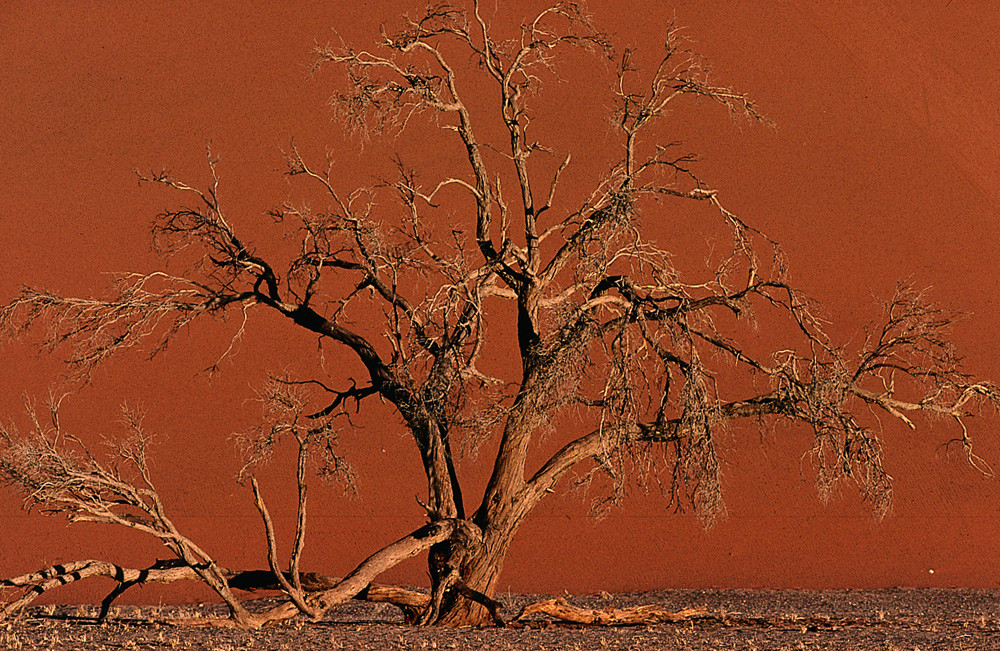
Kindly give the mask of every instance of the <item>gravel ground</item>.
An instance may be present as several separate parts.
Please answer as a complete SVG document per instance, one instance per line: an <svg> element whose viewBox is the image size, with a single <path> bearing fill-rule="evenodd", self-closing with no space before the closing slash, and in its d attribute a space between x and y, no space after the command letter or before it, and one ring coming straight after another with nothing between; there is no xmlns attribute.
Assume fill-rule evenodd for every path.
<svg viewBox="0 0 1000 651"><path fill-rule="evenodd" d="M843 649L873 651L904 651L940 649L1000 649L1000 590L901 589L897 590L855 591L681 590L609 595L605 593L567 597L574 605L597 608L656 603L676 611L689 606L706 606L709 615L680 623L619 627L593 627L553 623L543 617L502 629L420 629L403 625L399 610L389 605L353 602L337 608L322 622L295 621L259 631L170 626L157 621L170 618L224 616L225 610L218 605L143 607L117 606L106 623L95 623L95 606L40 606L31 608L18 619L0 624L0 649L87 649L201 649L217 651L251 649L464 649L490 650L519 649L752 649L756 650ZM546 597L539 595L501 595L505 617L510 618L525 604ZM263 609L274 601L256 600L250 605Z"/></svg>

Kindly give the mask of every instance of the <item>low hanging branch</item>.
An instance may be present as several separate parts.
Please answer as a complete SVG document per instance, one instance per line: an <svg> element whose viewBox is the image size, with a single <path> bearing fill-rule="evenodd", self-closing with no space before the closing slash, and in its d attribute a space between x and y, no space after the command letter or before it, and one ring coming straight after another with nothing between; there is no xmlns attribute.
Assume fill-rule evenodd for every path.
<svg viewBox="0 0 1000 651"><path fill-rule="evenodd" d="M224 574L213 558L188 537L182 534L168 517L149 471L147 455L149 440L142 426L142 414L123 408L123 422L130 435L116 446L118 463L102 464L78 438L64 431L59 418L59 400L49 403L49 425L44 425L32 406L27 405L34 432L25 437L0 426L0 437L8 443L0 457L0 476L25 491L27 507L37 506L50 513L63 513L73 522L92 522L113 524L133 529L157 538L203 581L220 596L230 609L233 620L245 624L250 621L250 615L231 591ZM134 473L135 481L125 476L126 468Z"/></svg>
<svg viewBox="0 0 1000 651"><path fill-rule="evenodd" d="M178 558L173 561L161 561L144 570L125 568L109 562L89 560L55 566L0 582L0 587L23 588L23 594L2 607L0 619L10 617L49 589L94 576L106 576L119 582L102 604L102 619L115 599L133 585L198 579L214 589L230 608L231 619L216 624L253 628L292 617L300 611L317 620L333 605L362 594L367 600L397 603L412 620L429 605L429 598L395 587L370 585L373 578L398 563L465 528L464 523L448 521L427 525L369 557L353 572L341 580L314 574L302 576L297 568L304 528L304 489L300 497L298 535L289 576L278 570L272 526L255 481L253 485L266 527L271 572L226 570L176 528L166 515L150 474L147 459L148 440L139 414L124 410L124 421L133 437L116 446L118 460L110 465L102 464L76 437L62 430L57 400L49 404L49 422L47 426L29 406L34 432L26 438L5 428L0 433L8 445L0 457L0 477L25 489L29 506L38 506L50 513L67 513L71 521L104 522L132 528L160 539ZM263 615L249 614L231 590L281 589L293 600L289 607L280 606ZM300 418L305 405L295 401L286 384L273 384L284 404L273 396L264 404L284 406L284 414ZM307 439L301 437L298 475L300 489L305 487L304 469ZM301 436L301 431L278 419L270 430L280 432L290 430ZM132 469L141 485L137 486L123 474L126 467Z"/></svg>
<svg viewBox="0 0 1000 651"><path fill-rule="evenodd" d="M91 577L104 577L119 582L103 601L97 619L106 619L115 600L131 587L155 583L171 583L181 581L202 581L194 569L175 559L166 561L160 561L145 569L128 568L104 561L85 560L51 566L35 572L0 581L1 588L23 589L21 596L6 603L0 611L0 621L15 615L48 590ZM369 584L352 597L356 599L380 603L389 603L402 608L408 622L414 622L418 613L427 608L430 597L423 593L391 585ZM252 592L259 591L284 590L283 586L276 581L273 573L266 570L250 570L234 571L223 568L222 572L232 589ZM302 588L309 594L335 588L342 579L314 573L304 573L301 577Z"/></svg>

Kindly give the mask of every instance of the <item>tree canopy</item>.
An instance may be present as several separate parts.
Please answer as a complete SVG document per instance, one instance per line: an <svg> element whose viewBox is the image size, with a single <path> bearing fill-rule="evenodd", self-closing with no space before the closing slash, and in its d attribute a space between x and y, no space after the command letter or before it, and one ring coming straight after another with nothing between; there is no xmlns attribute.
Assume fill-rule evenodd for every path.
<svg viewBox="0 0 1000 651"><path fill-rule="evenodd" d="M808 434L820 495L850 480L880 516L891 504L891 478L883 467L880 429L869 412L885 413L914 428L913 413L949 419L971 463L989 471L973 451L965 416L1000 397L994 385L965 375L947 336L953 317L904 283L885 304L882 319L857 349L845 349L828 337L819 307L792 284L778 243L726 208L722 193L697 176L694 156L671 138L667 114L683 101L721 104L737 119L765 120L748 96L715 83L675 27L666 28L656 66L640 69L631 50L617 50L575 2L560 2L525 21L517 34L497 34L475 1L467 9L435 4L362 50L342 43L316 49L316 65L343 75L332 100L337 120L359 139L407 140L415 130L431 128L437 139L420 146L462 151L461 164L445 172L398 156L395 175L366 188L341 187L336 161L310 161L293 143L287 151L287 174L310 199L286 202L270 211L278 236L251 241L220 199L218 161L209 151L210 186L197 188L166 172L141 175L142 181L176 189L180 203L159 215L151 228L158 252L190 261L186 271L121 274L106 298L72 298L29 287L0 310L0 325L15 337L33 328L44 333L43 346L65 354L71 382L82 383L106 359L132 347L159 351L195 320L236 314L235 341L264 310L319 338L323 352L355 368L351 387L335 388L322 377L292 377L279 371L261 391L261 427L238 438L245 462L239 480L250 482L265 528L270 568L263 575L228 570L172 524L149 471L147 439L139 416L125 412L130 437L117 448L118 460L103 461L63 430L53 405L51 422L33 414L31 433L4 430L0 475L24 491L29 504L84 520L124 525L157 536L177 557L178 565L154 567L156 578L119 578L122 589L140 580L202 579L227 602L237 625L256 626L302 613L314 617L356 595L396 601L422 624L465 624L501 620L493 594L511 540L529 512L572 472L579 483L602 476L609 505L621 498L637 475L661 480L668 505L691 506L708 523L724 512L718 435L736 422ZM326 476L350 480L350 470L336 445L351 416L377 398L393 406L419 453L428 488L422 503L429 523L373 554L342 581L301 572L310 463ZM543 100L565 57L589 55L604 74L580 80L577 100L608 106L609 137L586 142L595 152L545 140L544 122L565 119ZM287 566L280 561L268 509L256 483L276 445L297 445L298 528ZM385 568L429 550L430 593L380 592L371 583ZM678 234L719 228L726 234L700 269L676 267ZM492 471L482 495L466 492L455 461L461 449L492 455ZM232 588L278 586L289 601L262 616L247 612ZM7 584L33 588L4 612L12 612L65 575L50 570L11 579ZM596 156L611 162L597 179L574 178L574 160ZM558 437L560 447L540 463L532 462L539 438ZM118 573L113 565L84 561L93 573ZM220 342L223 358L233 343Z"/></svg>

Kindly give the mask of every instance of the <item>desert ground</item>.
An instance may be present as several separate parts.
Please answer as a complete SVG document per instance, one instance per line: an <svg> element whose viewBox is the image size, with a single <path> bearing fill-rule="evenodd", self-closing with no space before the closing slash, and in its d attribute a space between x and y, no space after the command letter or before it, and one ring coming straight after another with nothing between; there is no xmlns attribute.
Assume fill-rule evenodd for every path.
<svg viewBox="0 0 1000 651"><path fill-rule="evenodd" d="M759 650L844 649L874 651L926 651L934 649L1000 649L1000 590L938 589L895 589L838 591L772 590L676 590L625 594L563 595L572 605L599 608L655 604L672 609L704 607L708 613L677 623L613 627L584 626L558 623L539 615L500 629L423 629L404 625L399 611L391 605L353 602L335 609L321 622L299 621L258 631L166 624L164 620L175 618L205 619L225 615L220 605L144 606L115 606L106 622L96 622L97 606L34 606L15 619L0 624L0 649L201 649L217 651L251 649L530 649L678 649L683 650L736 649ZM524 605L546 597L537 595L501 595L505 619L512 619ZM273 601L262 598L251 605L263 609Z"/></svg>

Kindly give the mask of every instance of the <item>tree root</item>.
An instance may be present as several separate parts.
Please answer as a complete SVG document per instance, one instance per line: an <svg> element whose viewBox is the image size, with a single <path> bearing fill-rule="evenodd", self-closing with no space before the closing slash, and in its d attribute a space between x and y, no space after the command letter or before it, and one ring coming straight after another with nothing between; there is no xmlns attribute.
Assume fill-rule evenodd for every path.
<svg viewBox="0 0 1000 651"><path fill-rule="evenodd" d="M455 587L463 596L485 607L489 613L494 624L499 627L503 627L507 625L500 613L501 604L488 596L467 586L464 582L458 581Z"/></svg>
<svg viewBox="0 0 1000 651"><path fill-rule="evenodd" d="M543 614L565 622L604 626L622 626L666 622L673 623L695 618L710 616L706 607L696 607L686 608L675 612L656 605L647 605L622 608L609 608L597 609L583 608L571 605L563 598L554 598L526 605L513 621L518 622L533 614Z"/></svg>

